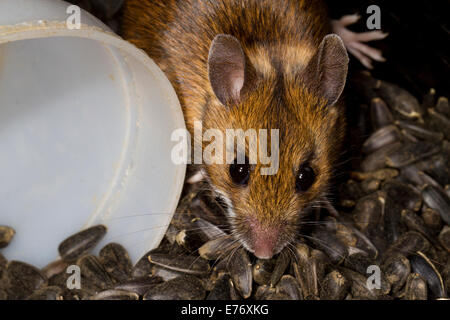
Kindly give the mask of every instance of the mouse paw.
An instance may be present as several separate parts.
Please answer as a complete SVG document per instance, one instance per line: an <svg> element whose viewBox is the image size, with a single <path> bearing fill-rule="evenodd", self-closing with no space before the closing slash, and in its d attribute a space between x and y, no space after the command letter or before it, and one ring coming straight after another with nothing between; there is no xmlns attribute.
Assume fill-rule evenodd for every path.
<svg viewBox="0 0 450 320"><path fill-rule="evenodd" d="M382 56L382 52L365 44L364 42L383 39L389 34L378 31L373 31L358 33L353 32L346 28L346 26L356 23L361 17L357 14L347 15L338 20L332 20L331 23L333 32L340 36L349 52L359 60L366 68L371 69L373 68L372 64L372 60L383 62L386 59Z"/></svg>

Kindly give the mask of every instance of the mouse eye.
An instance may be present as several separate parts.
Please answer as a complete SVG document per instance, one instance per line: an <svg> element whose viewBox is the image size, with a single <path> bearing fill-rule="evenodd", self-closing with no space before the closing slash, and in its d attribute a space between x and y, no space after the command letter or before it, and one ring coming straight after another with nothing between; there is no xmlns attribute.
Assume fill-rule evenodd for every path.
<svg viewBox="0 0 450 320"><path fill-rule="evenodd" d="M314 171L311 167L307 165L304 165L299 168L296 179L296 190L300 192L304 192L308 190L314 182L316 176Z"/></svg>
<svg viewBox="0 0 450 320"><path fill-rule="evenodd" d="M229 169L231 178L233 182L239 185L247 185L250 175L250 166L248 162L248 161L247 157L244 164L239 164L237 163L237 159L235 159L234 163L230 165Z"/></svg>

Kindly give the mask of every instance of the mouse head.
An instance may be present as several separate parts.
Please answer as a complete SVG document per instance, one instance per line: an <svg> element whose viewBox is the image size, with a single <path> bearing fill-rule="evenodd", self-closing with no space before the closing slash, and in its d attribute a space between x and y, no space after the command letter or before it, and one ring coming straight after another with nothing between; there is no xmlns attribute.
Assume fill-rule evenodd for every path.
<svg viewBox="0 0 450 320"><path fill-rule="evenodd" d="M238 40L230 35L217 35L211 45L208 62L210 84L215 96L208 105L203 120L203 129L215 128L225 134L228 129L240 129L244 132L267 130L267 138L259 133L256 145L249 135L245 137L245 155L238 156L238 149L227 144L223 149L231 155L232 163L214 164L205 165L204 171L212 187L228 206L229 219L235 235L246 248L260 258L269 258L280 251L298 235L302 215L310 208L319 205L327 194L329 182L342 138L344 125L343 112L336 103L344 88L348 63L347 53L341 39L335 35L326 36L305 67L294 74L277 71L261 76L251 64ZM264 163L259 158L261 146L266 146L267 152L276 165ZM261 172L268 166L276 167L268 175ZM249 154L253 152L258 155L256 160ZM278 136L270 134L278 129Z"/></svg>

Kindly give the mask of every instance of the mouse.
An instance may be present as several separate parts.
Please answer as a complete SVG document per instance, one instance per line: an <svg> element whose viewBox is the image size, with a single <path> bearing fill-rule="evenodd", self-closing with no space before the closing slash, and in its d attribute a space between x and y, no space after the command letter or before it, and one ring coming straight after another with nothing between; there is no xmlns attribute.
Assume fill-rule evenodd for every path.
<svg viewBox="0 0 450 320"><path fill-rule="evenodd" d="M269 259L296 241L307 211L329 202L331 180L336 170L336 163L341 153L346 128L345 107L342 96L346 81L349 61L348 50L370 69L372 60L383 61L382 53L363 42L380 39L387 36L378 30L357 34L345 28L359 19L357 15L344 16L339 20L330 20L326 4L317 0L183 0L127 0L123 9L122 36L148 54L164 72L175 89L183 111L187 129L193 136L195 122L201 122L202 130L215 129L224 132L228 129L278 129L278 168L275 174L261 174L262 163L248 163L249 144L245 146L245 161L235 160L231 163L201 165L200 176L207 180L213 191L227 206L227 217L232 234L241 245L258 258Z"/></svg>

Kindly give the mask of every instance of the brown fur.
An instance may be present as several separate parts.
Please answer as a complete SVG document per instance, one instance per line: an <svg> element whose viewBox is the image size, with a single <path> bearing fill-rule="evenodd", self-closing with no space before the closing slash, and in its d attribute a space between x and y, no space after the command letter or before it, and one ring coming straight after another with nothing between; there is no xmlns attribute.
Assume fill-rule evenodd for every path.
<svg viewBox="0 0 450 320"><path fill-rule="evenodd" d="M277 229L276 252L294 238L300 221L299 217L304 209L326 195L344 131L343 108L338 106L329 107L324 99L305 87L303 81L308 63L325 35L330 32L328 16L320 0L287 0L283 1L265 0L128 0L125 5L123 25L124 37L147 52L164 71L175 88L181 103L188 128L192 135L194 121L202 121L203 129L216 128L224 131L229 128L280 130L280 168L276 176L259 175L260 163L253 168L248 187L237 186L232 182L228 172L228 165L209 165L205 170L213 187L231 201L235 218L231 221L238 235L249 250L252 246L252 224L266 231ZM208 79L208 54L212 41L217 34L228 34L238 38L253 74L253 83L243 99L231 107L224 107L215 96ZM316 181L306 193L298 194L295 190L295 179L298 167L307 160L317 175Z"/></svg>

